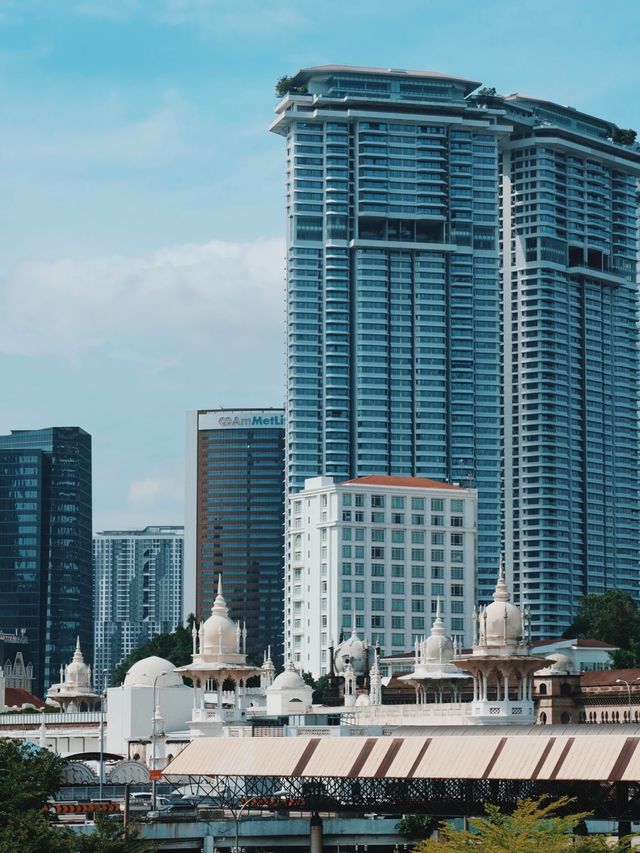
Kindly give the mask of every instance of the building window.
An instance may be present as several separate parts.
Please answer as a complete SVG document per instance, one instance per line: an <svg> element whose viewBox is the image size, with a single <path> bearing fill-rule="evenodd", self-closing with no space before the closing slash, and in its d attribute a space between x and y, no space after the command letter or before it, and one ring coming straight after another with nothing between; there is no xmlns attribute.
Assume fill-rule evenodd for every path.
<svg viewBox="0 0 640 853"><path fill-rule="evenodd" d="M400 616L394 615L392 618L392 623L391 625L392 629L404 629L405 625L405 620L404 616Z"/></svg>
<svg viewBox="0 0 640 853"><path fill-rule="evenodd" d="M452 513L463 513L464 509L464 501L457 499L452 499L450 503L450 508Z"/></svg>
<svg viewBox="0 0 640 853"><path fill-rule="evenodd" d="M372 563L371 568L371 577L384 577L384 563Z"/></svg>
<svg viewBox="0 0 640 853"><path fill-rule="evenodd" d="M411 609L413 613L424 613L424 601L420 599L412 599Z"/></svg>
<svg viewBox="0 0 640 853"><path fill-rule="evenodd" d="M355 507L364 507L364 495L362 494L355 494L354 499Z"/></svg>
<svg viewBox="0 0 640 853"><path fill-rule="evenodd" d="M392 564L392 577L404 577L405 573L404 565L398 564Z"/></svg>
<svg viewBox="0 0 640 853"><path fill-rule="evenodd" d="M404 560L405 556L405 549L400 547L391 547L391 560Z"/></svg>
<svg viewBox="0 0 640 853"><path fill-rule="evenodd" d="M460 597L464 596L464 589L463 585L459 584L451 584L451 597Z"/></svg>
<svg viewBox="0 0 640 853"><path fill-rule="evenodd" d="M442 526L444 526L444 516L442 515L432 515L431 518L431 525L435 527Z"/></svg>
<svg viewBox="0 0 640 853"><path fill-rule="evenodd" d="M431 508L432 512L444 512L444 499L431 499Z"/></svg>
<svg viewBox="0 0 640 853"><path fill-rule="evenodd" d="M404 543L405 539L405 530L391 530L391 539L392 543Z"/></svg>
<svg viewBox="0 0 640 853"><path fill-rule="evenodd" d="M403 613L405 609L405 604L403 599L398 599L392 598L392 612L398 612Z"/></svg>
<svg viewBox="0 0 640 853"><path fill-rule="evenodd" d="M424 617L417 617L413 616L411 620L411 624L412 630L424 630Z"/></svg>
<svg viewBox="0 0 640 853"><path fill-rule="evenodd" d="M411 497L411 509L414 510L423 511L425 507L425 498Z"/></svg>
<svg viewBox="0 0 640 853"><path fill-rule="evenodd" d="M384 522L384 512L372 511L371 514L371 522L379 524Z"/></svg>
<svg viewBox="0 0 640 853"><path fill-rule="evenodd" d="M376 546L371 546L371 559L384 559L384 547Z"/></svg>
<svg viewBox="0 0 640 853"><path fill-rule="evenodd" d="M431 549L431 562L444 562L444 550L440 549Z"/></svg>
<svg viewBox="0 0 640 853"><path fill-rule="evenodd" d="M371 542L385 542L385 533L384 529L371 529Z"/></svg>
<svg viewBox="0 0 640 853"><path fill-rule="evenodd" d="M444 597L444 583L432 583L431 588L431 595L435 597Z"/></svg>
<svg viewBox="0 0 640 853"><path fill-rule="evenodd" d="M391 496L391 509L404 509L405 505L405 498L402 496Z"/></svg>
<svg viewBox="0 0 640 853"><path fill-rule="evenodd" d="M457 527L459 528L464 526L463 523L463 516L453 516L452 514L450 521L452 527Z"/></svg>
<svg viewBox="0 0 640 853"><path fill-rule="evenodd" d="M371 580L371 592L375 594L380 594L384 595L385 591L385 585L384 581L376 580Z"/></svg>
<svg viewBox="0 0 640 853"><path fill-rule="evenodd" d="M425 522L425 518L423 514L412 514L411 521L412 525L423 526Z"/></svg>
<svg viewBox="0 0 640 853"><path fill-rule="evenodd" d="M384 628L384 615L372 615L371 620L371 628Z"/></svg>
<svg viewBox="0 0 640 853"><path fill-rule="evenodd" d="M342 506L345 507L351 507L352 505L352 495L349 493L343 493L342 496Z"/></svg>
<svg viewBox="0 0 640 853"><path fill-rule="evenodd" d="M391 590L393 595L404 595L405 586L403 581L392 581L391 587L393 588Z"/></svg>
<svg viewBox="0 0 640 853"><path fill-rule="evenodd" d="M371 495L371 507L384 508L385 504L385 499L384 495Z"/></svg>
<svg viewBox="0 0 640 853"><path fill-rule="evenodd" d="M371 601L371 611L385 611L385 600L381 598L372 598Z"/></svg>
<svg viewBox="0 0 640 853"><path fill-rule="evenodd" d="M444 545L444 533L438 533L432 532L431 537L431 543L434 545Z"/></svg>

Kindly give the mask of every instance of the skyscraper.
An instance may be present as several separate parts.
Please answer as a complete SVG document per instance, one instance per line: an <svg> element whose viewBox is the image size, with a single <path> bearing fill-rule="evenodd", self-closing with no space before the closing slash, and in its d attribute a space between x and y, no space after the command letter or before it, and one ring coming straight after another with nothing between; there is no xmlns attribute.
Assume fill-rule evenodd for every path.
<svg viewBox="0 0 640 853"><path fill-rule="evenodd" d="M25 628L30 641L34 667L34 691L41 695L57 676L60 666L72 657L78 635L89 660L93 655L93 632L91 536L92 514L91 476L91 436L79 427L54 427L30 431L13 431L9 436L0 436L0 628L13 631Z"/></svg>
<svg viewBox="0 0 640 853"><path fill-rule="evenodd" d="M272 130L287 139L287 427L286 472L288 494L301 490L305 479L323 474L340 481L371 474L420 476L478 488L478 581L481 599L491 597L500 553L500 288L498 242L498 148L509 128L500 116L466 99L480 83L436 73L332 66L301 70L292 80L293 91L278 104Z"/></svg>
<svg viewBox="0 0 640 853"><path fill-rule="evenodd" d="M571 621L582 595L615 587L639 597L637 556L640 551L638 492L637 181L640 174L640 151L627 131L576 110L522 95L497 96L477 83L428 72L326 66L300 71L290 82L291 90L278 105L272 129L286 138L288 247L287 422L287 490L299 492L306 477L325 475L344 480L369 474L421 476L478 488L478 598L486 601L492 590L502 537L509 577L516 599L530 606L534 636L559 634Z"/></svg>
<svg viewBox="0 0 640 853"><path fill-rule="evenodd" d="M104 670L109 675L116 666L135 648L153 636L162 633L169 633L182 623L183 528L176 526L149 526L139 530L106 531L95 534L93 541L94 574L95 642L94 670L96 687L102 689Z"/></svg>
<svg viewBox="0 0 640 853"><path fill-rule="evenodd" d="M629 136L611 123L550 102L515 94L505 98L487 98L486 108L502 111L513 126L513 134L504 141L501 152L504 298L504 354L505 544L515 596L530 605L535 635L556 636L571 622L581 595L617 588L639 597L638 404L637 276L637 181L640 174L640 149L619 143Z"/></svg>
<svg viewBox="0 0 640 853"><path fill-rule="evenodd" d="M272 409L220 409L189 412L187 416L184 614L196 612L197 619L208 618L215 598L218 576L222 573L225 592L234 603L234 617L247 626L247 652L262 657L263 650L270 644L275 656L281 660L283 640L284 459L284 410Z"/></svg>

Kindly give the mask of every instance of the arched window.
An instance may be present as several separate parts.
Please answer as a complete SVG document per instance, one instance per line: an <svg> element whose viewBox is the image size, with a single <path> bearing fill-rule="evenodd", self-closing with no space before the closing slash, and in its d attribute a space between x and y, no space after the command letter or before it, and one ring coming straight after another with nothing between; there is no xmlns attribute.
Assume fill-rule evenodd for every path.
<svg viewBox="0 0 640 853"><path fill-rule="evenodd" d="M545 712L542 712L540 715L540 723L542 724L546 724L547 720L547 716Z"/></svg>
<svg viewBox="0 0 640 853"><path fill-rule="evenodd" d="M541 683L538 689L539 695L547 695L547 686L545 683Z"/></svg>

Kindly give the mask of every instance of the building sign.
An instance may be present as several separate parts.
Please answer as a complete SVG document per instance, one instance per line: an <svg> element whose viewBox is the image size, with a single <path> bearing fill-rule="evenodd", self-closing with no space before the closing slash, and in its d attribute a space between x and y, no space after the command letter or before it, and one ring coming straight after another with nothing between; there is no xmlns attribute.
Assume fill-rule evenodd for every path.
<svg viewBox="0 0 640 853"><path fill-rule="evenodd" d="M246 428L284 428L284 414L281 410L273 409L267 410L224 410L200 412L198 418L198 430Z"/></svg>

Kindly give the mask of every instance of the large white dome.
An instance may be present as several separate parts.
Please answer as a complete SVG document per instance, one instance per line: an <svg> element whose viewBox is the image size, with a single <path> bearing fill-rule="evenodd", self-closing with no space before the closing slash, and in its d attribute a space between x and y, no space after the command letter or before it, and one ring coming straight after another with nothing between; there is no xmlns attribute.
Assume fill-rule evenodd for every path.
<svg viewBox="0 0 640 853"><path fill-rule="evenodd" d="M78 636L76 647L72 661L65 669L65 685L69 687L91 687L91 667L84 663L84 659L80 646L80 640Z"/></svg>
<svg viewBox="0 0 640 853"><path fill-rule="evenodd" d="M223 656L239 654L239 644L238 627L228 616L228 608L222 594L221 583L221 578L219 578L218 593L214 602L210 617L204 622L204 648L200 653L221 655Z"/></svg>
<svg viewBox="0 0 640 853"><path fill-rule="evenodd" d="M523 625L522 618L519 608L510 602L510 594L505 581L502 566L500 574L493 596L494 601L485 608L485 638L487 644L496 646L515 645L521 642L523 634Z"/></svg>
<svg viewBox="0 0 640 853"><path fill-rule="evenodd" d="M438 598L436 617L432 627L430 636L424 641L424 663L430 663L445 664L451 662L454 656L454 649L453 642L450 637L446 635L440 609L440 601Z"/></svg>
<svg viewBox="0 0 640 853"><path fill-rule="evenodd" d="M124 687L149 686L153 687L154 683L159 687L174 687L183 686L182 676L175 672L176 667L169 661L157 656L150 656L137 662L128 670L124 682Z"/></svg>

